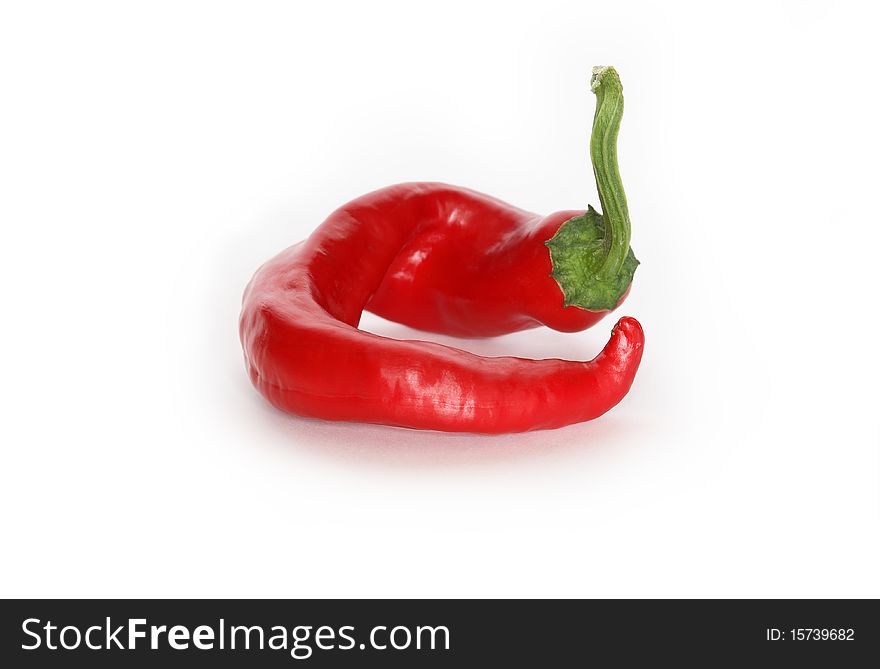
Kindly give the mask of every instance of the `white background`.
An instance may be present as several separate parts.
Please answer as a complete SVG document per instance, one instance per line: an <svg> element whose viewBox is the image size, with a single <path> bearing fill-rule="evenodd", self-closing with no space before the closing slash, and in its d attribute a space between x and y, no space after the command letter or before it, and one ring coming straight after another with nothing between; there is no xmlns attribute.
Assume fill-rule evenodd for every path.
<svg viewBox="0 0 880 669"><path fill-rule="evenodd" d="M4 3L0 12L0 189L2 309L2 596L880 596L880 435L878 431L878 155L876 18L865 3L765 2L723 10L696 3L454 2L437 3ZM553 431L491 438L301 420L271 409L247 381L237 336L241 290L261 262L308 234L335 207L367 191L403 180L440 180L476 188L538 213L598 204L586 151L594 100L587 83L595 64L616 65L628 96L618 152L633 219L633 247L642 263L622 313L639 317L648 336L643 364L629 397L599 421ZM480 353L590 358L601 348L614 321L578 335L532 331L496 340L455 342ZM410 330L367 316L363 326L393 336L415 336Z"/></svg>

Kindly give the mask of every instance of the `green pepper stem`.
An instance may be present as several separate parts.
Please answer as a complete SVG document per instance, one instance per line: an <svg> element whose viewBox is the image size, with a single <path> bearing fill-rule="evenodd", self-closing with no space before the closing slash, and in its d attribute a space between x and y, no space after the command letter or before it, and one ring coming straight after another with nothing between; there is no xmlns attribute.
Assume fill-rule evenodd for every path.
<svg viewBox="0 0 880 669"><path fill-rule="evenodd" d="M606 256L599 270L599 276L609 277L617 275L629 253L631 228L626 198L618 167L616 143L624 106L622 85L618 74L612 66L593 67L591 89L598 96L590 143L590 154L604 221L604 241Z"/></svg>

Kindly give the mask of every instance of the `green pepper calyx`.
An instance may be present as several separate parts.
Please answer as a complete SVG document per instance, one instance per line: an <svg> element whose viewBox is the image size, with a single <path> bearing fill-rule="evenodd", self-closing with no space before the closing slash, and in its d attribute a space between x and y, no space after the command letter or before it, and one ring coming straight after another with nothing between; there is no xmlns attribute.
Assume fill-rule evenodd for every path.
<svg viewBox="0 0 880 669"><path fill-rule="evenodd" d="M590 155L602 210L602 215L590 206L585 214L572 218L562 224L554 236L545 243L549 248L552 266L551 276L558 282L563 293L565 306L576 306L592 311L612 310L617 306L631 283L638 262L630 247L631 228L626 198L618 167L616 142L623 111L623 93L619 76L613 66L594 67L590 88L597 95L597 100L590 143Z"/></svg>

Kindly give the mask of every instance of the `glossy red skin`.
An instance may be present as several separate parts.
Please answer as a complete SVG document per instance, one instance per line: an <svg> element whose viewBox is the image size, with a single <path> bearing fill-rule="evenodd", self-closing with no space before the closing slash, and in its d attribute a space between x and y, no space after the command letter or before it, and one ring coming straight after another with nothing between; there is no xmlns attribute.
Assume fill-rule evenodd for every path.
<svg viewBox="0 0 880 669"><path fill-rule="evenodd" d="M510 357L488 358L431 342L394 340L356 329L362 312L396 260L426 220L452 210L463 216L469 202L485 203L480 215L499 210L520 221L524 214L467 190L432 184L402 184L371 193L336 210L307 240L282 252L258 270L245 292L239 329L250 376L257 389L279 409L304 416L327 419L379 423L413 428L486 433L513 432L557 427L598 417L619 402L629 390L641 358L644 341L641 326L632 318L620 319L603 351L592 361L530 360ZM504 276L521 275L521 285L529 286L528 273L541 272L531 280L541 286L547 270L529 252L520 257L526 267L500 269ZM493 313L504 317L507 329L523 322L499 297ZM469 231L477 224L469 218Z"/></svg>
<svg viewBox="0 0 880 669"><path fill-rule="evenodd" d="M545 217L519 209L492 197L471 190L433 183L396 185L367 195L350 204L393 207L395 188L417 188L422 195L414 208L417 221L411 234L393 260L383 280L365 309L390 320L423 330L457 336L474 337L495 336L543 325L565 332L580 331L598 323L609 311L590 311L574 306L565 307L562 290L551 274L552 269L549 250L545 244L568 219L585 213L577 210L560 211Z"/></svg>

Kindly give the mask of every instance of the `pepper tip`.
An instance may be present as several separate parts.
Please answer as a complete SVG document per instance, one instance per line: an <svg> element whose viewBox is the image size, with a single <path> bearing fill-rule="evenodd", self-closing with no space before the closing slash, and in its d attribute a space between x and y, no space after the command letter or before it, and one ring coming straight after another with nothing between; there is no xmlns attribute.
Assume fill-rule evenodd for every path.
<svg viewBox="0 0 880 669"><path fill-rule="evenodd" d="M622 336L632 343L638 345L644 343L644 332L642 327L638 320L633 317L627 316L619 318L612 331L612 335Z"/></svg>

